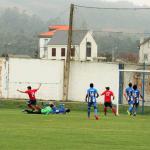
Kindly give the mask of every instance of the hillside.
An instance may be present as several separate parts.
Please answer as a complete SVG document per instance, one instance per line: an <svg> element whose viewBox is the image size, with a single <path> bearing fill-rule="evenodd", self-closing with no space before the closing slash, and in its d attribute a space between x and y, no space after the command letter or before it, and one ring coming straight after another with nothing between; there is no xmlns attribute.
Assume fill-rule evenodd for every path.
<svg viewBox="0 0 150 150"><path fill-rule="evenodd" d="M4 54L7 51L14 54L27 54L34 57L37 53L38 47L38 39L37 35L41 32L46 31L48 25L57 24L64 24L68 23L68 20L70 3L72 3L89 6L106 7L138 7L128 2L118 2L114 3L95 0L91 1L91 0L50 0L37 0L39 1L33 0L0 0L0 42L0 55ZM135 32L150 32L149 26L150 22L149 18L150 16L150 10L144 11L120 11L108 10L110 11L92 9L76 8L74 14L74 28L84 29L86 28L99 31L104 30L116 31ZM108 51L111 53L112 50L117 47L118 51L130 51L137 52L138 41L142 35L128 35L130 34L123 35L119 34L119 35L114 34L108 35L102 35L97 32L95 35L97 42L99 46L99 50Z"/></svg>

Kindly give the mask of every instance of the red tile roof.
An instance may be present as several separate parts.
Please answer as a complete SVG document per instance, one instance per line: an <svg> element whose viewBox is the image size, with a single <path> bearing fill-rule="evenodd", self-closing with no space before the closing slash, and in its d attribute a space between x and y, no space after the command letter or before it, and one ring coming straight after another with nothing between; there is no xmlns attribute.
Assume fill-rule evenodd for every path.
<svg viewBox="0 0 150 150"><path fill-rule="evenodd" d="M49 26L48 28L50 29L57 30L69 30L69 26L67 25L57 25L53 26Z"/></svg>
<svg viewBox="0 0 150 150"><path fill-rule="evenodd" d="M39 37L45 37L43 38L47 37L45 38L52 37L57 30L69 30L69 26L67 25L54 25L56 26L51 26L47 27L49 28L49 31L48 32L44 32L39 34Z"/></svg>
<svg viewBox="0 0 150 150"><path fill-rule="evenodd" d="M39 37L52 37L56 31L55 29L55 31L51 31L45 32L39 34Z"/></svg>

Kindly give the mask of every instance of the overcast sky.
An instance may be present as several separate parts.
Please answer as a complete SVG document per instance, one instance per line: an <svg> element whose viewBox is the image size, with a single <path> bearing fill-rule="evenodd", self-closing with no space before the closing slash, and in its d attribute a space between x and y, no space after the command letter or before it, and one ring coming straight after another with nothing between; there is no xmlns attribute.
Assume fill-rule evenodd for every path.
<svg viewBox="0 0 150 150"><path fill-rule="evenodd" d="M109 1L113 2L120 1L128 1L133 3L137 5L144 6L142 5L146 5L150 6L150 0L102 0L105 1Z"/></svg>

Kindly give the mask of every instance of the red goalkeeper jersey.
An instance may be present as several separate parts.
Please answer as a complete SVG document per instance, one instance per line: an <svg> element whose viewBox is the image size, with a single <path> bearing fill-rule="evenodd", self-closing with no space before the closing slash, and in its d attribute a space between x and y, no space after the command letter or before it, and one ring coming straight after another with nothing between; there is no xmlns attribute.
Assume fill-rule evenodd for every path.
<svg viewBox="0 0 150 150"><path fill-rule="evenodd" d="M107 102L111 102L111 96L114 96L113 92L109 90L104 91L101 95L104 95L104 101Z"/></svg>

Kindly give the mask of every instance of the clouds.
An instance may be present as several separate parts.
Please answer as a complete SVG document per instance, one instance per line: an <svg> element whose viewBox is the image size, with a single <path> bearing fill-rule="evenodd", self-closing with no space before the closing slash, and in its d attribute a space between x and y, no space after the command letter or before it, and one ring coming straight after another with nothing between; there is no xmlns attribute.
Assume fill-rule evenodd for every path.
<svg viewBox="0 0 150 150"><path fill-rule="evenodd" d="M150 6L150 1L148 0L102 0L105 1L109 1L113 2L122 1L128 1L140 6L144 6L145 5Z"/></svg>

